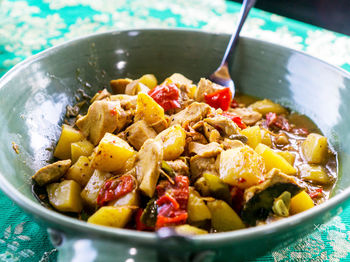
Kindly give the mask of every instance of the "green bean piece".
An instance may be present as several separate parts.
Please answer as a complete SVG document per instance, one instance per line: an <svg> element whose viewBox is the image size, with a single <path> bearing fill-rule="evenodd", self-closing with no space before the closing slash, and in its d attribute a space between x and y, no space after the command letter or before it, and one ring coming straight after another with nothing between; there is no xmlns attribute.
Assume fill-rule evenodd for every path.
<svg viewBox="0 0 350 262"><path fill-rule="evenodd" d="M284 217L288 217L289 215L289 210L291 198L291 196L290 192L286 191L279 196L279 197L275 199L272 207L272 211L278 216Z"/></svg>

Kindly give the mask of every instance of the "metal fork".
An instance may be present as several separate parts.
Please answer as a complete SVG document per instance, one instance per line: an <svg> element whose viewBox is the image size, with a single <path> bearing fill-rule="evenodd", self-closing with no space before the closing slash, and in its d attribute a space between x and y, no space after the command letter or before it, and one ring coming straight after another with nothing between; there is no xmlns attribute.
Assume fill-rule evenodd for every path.
<svg viewBox="0 0 350 262"><path fill-rule="evenodd" d="M240 32L247 17L251 9L255 4L257 0L244 0L241 7L239 23L235 31L232 35L229 42L222 60L220 65L213 74L209 75L209 79L213 82L226 87L229 87L232 93L233 98L235 94L235 87L234 82L231 77L229 71L229 65L232 60L234 50L237 45L239 37Z"/></svg>

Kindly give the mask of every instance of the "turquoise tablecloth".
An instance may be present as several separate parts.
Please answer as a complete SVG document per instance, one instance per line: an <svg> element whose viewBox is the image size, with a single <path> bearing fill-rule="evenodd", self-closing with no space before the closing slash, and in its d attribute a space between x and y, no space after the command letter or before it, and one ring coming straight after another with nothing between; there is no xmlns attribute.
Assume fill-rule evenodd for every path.
<svg viewBox="0 0 350 262"><path fill-rule="evenodd" d="M30 56L46 48L83 35L115 29L154 27L174 27L197 28L210 31L231 33L238 16L240 5L222 0L121 0L107 0L103 1L93 0L0 0L0 76L17 63ZM306 52L350 71L350 37L254 9L243 29L241 34L273 42ZM0 192L0 203L2 210L0 214L0 261L55 261L57 253L48 240L46 230L34 222L25 214L10 200ZM283 249L273 251L255 261L303 261L307 260L318 261L333 261L350 260L350 211L348 207L343 213L324 225L315 225L314 233Z"/></svg>

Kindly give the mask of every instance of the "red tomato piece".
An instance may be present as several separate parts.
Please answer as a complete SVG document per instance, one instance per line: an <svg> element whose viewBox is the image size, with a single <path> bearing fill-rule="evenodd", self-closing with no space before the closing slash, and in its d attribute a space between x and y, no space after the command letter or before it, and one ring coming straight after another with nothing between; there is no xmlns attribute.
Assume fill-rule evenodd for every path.
<svg viewBox="0 0 350 262"><path fill-rule="evenodd" d="M170 110L168 109L181 108L179 100L180 96L180 92L178 88L175 84L171 83L166 84L160 85L156 87L148 92L148 95L152 97L159 105L163 107L165 111Z"/></svg>
<svg viewBox="0 0 350 262"><path fill-rule="evenodd" d="M221 89L215 92L208 94L205 95L205 102L212 107L213 107L216 109L220 108L225 111L227 111L230 107L231 102L232 98L232 94L230 88L226 87L228 88Z"/></svg>
<svg viewBox="0 0 350 262"><path fill-rule="evenodd" d="M174 180L175 184L174 185L167 181L162 181L157 187L158 198L157 202L158 208L158 212L156 225L156 229L167 226L185 224L188 216L187 211L187 204L189 196L189 180L187 176L176 176Z"/></svg>
<svg viewBox="0 0 350 262"><path fill-rule="evenodd" d="M122 197L130 192L134 189L134 178L129 175L125 175L120 177L107 180L101 189L100 189L97 200L97 205L102 206L108 202L114 200L116 200Z"/></svg>

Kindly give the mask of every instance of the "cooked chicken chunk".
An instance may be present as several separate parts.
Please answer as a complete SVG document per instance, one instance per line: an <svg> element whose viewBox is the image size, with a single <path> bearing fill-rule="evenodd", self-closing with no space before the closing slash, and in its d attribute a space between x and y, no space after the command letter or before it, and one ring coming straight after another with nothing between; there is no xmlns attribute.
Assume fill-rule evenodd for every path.
<svg viewBox="0 0 350 262"><path fill-rule="evenodd" d="M111 96L111 94L106 90L108 89L103 89L103 90L95 94L95 95L91 100L90 102L92 103L96 101L105 99L106 98Z"/></svg>
<svg viewBox="0 0 350 262"><path fill-rule="evenodd" d="M217 174L218 173L216 163L216 158L214 157L202 157L197 155L192 157L191 156L190 162L191 180L194 181L201 176L204 172L208 172L213 174Z"/></svg>
<svg viewBox="0 0 350 262"><path fill-rule="evenodd" d="M121 106L124 110L134 110L136 109L137 101L137 96L133 96L121 94L117 94L119 95L111 95L110 98L111 101L119 101Z"/></svg>
<svg viewBox="0 0 350 262"><path fill-rule="evenodd" d="M139 188L143 193L149 197L153 197L157 182L159 177L160 165L163 158L163 147L161 141L152 139L148 139L143 145L137 155L137 162L135 166L136 170L137 181L138 181L140 185Z"/></svg>
<svg viewBox="0 0 350 262"><path fill-rule="evenodd" d="M129 121L130 116L120 107L120 103L117 101L108 101L102 100L95 102L90 106L86 115L78 119L76 122L77 127L81 130L85 137L87 137L96 146L102 138L106 132L112 132L121 130Z"/></svg>
<svg viewBox="0 0 350 262"><path fill-rule="evenodd" d="M266 180L262 184L248 188L249 189L245 190L244 197L245 202L247 202L256 194L276 184L296 184L294 177L286 175L275 168L268 172L266 176Z"/></svg>
<svg viewBox="0 0 350 262"><path fill-rule="evenodd" d="M205 122L209 124L218 129L223 133L223 135L228 137L232 135L237 134L239 133L239 129L237 125L232 121L226 117L221 115L216 115L216 116L209 118L204 119L204 123Z"/></svg>
<svg viewBox="0 0 350 262"><path fill-rule="evenodd" d="M151 126L150 128L144 120L140 120L131 125L125 130L125 134L128 142L138 150L139 150L147 139L152 138L156 138L157 134Z"/></svg>
<svg viewBox="0 0 350 262"><path fill-rule="evenodd" d="M71 165L71 160L69 159L67 160L58 161L56 162L48 165L38 170L32 178L35 180L38 185L42 186L46 184L58 181L63 175L67 172Z"/></svg>
<svg viewBox="0 0 350 262"><path fill-rule="evenodd" d="M193 153L199 156L206 157L213 157L218 155L223 150L221 145L218 143L214 142L207 144L206 145L194 142L190 142L192 143L189 143L188 148L189 153Z"/></svg>
<svg viewBox="0 0 350 262"><path fill-rule="evenodd" d="M260 113L249 108L233 108L235 109L230 109L230 112L232 112L239 116L246 125L253 125L260 120L261 120L262 116Z"/></svg>
<svg viewBox="0 0 350 262"><path fill-rule="evenodd" d="M224 87L214 83L207 79L203 78L201 78L196 91L195 98L196 101L201 102L205 101L205 95L208 94L215 92L221 89L226 88Z"/></svg>
<svg viewBox="0 0 350 262"><path fill-rule="evenodd" d="M188 175L189 173L189 168L186 163L182 160L180 159L176 159L178 160L170 161L166 161L166 162L174 171L177 175Z"/></svg>
<svg viewBox="0 0 350 262"><path fill-rule="evenodd" d="M187 107L183 110L176 114L171 116L171 121L170 125L173 125L178 124L182 125L185 123L196 122L201 120L207 116L211 109L209 105L202 103L194 102Z"/></svg>
<svg viewBox="0 0 350 262"><path fill-rule="evenodd" d="M111 88L114 94L123 94L125 93L125 89L127 85L133 81L134 80L127 78L123 78L125 79L119 79L111 80L110 83Z"/></svg>

